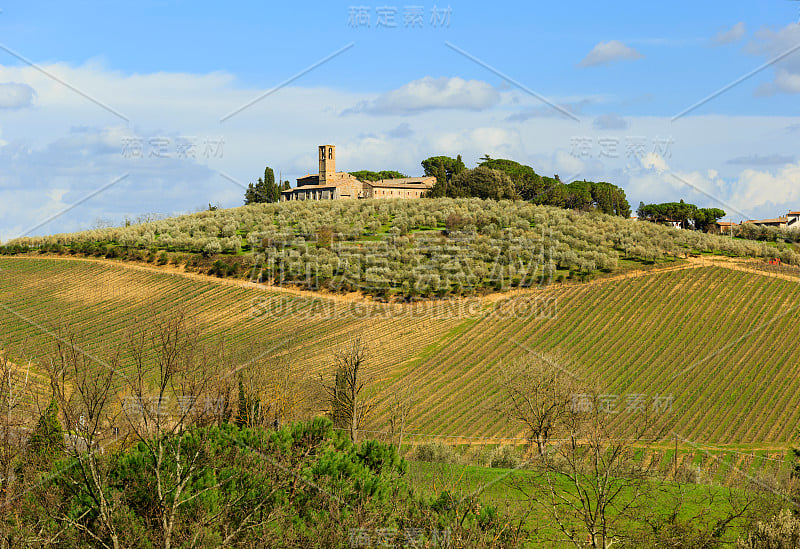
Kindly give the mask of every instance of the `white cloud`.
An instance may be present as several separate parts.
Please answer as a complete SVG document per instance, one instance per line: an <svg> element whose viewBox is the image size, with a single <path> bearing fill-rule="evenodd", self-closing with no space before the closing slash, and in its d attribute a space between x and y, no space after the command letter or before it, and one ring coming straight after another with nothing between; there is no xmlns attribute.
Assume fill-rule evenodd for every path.
<svg viewBox="0 0 800 549"><path fill-rule="evenodd" d="M33 88L25 84L9 82L7 83L0 83L0 108L5 109L18 109L30 106L36 94Z"/></svg>
<svg viewBox="0 0 800 549"><path fill-rule="evenodd" d="M447 132L436 135L431 141L432 147L428 150L442 151L434 154L454 155L461 154L468 167L472 167L485 153L495 158L519 158L522 153L522 147L521 138L518 130L487 126L472 129L457 131L448 130Z"/></svg>
<svg viewBox="0 0 800 549"><path fill-rule="evenodd" d="M746 27L744 22L738 22L729 29L722 30L718 33L715 36L712 40L712 44L717 46L726 45L739 41L746 33Z"/></svg>
<svg viewBox="0 0 800 549"><path fill-rule="evenodd" d="M534 123L510 123L502 119L509 113L537 107L535 99L520 94L520 102L483 110L432 109L411 121L406 114L340 117L340 112L350 106L377 99L375 95L324 88L289 87L276 92L221 124L218 119L264 93L266 89L245 88L228 74L149 74L127 75L90 65L75 67L57 63L43 68L130 118L129 125L102 108L29 67L0 67L0 82L22 83L36 90L35 107L4 112L0 156L0 238L10 238L126 173L128 177L35 232L41 234L89 228L98 217L119 221L126 215L188 211L212 202L228 208L242 204L243 189L218 174L224 172L245 185L259 176L267 164L289 181L317 169L317 144L337 144L337 168L345 171L394 169L413 176L423 173L419 162L431 155L460 155L470 168L486 153L496 158L509 158L532 166L539 173L622 184L631 203L685 199L710 206L709 198L693 194L664 171L670 169L689 176L726 200L734 200L737 185L750 181L765 182L764 176L743 178L741 168L760 168L778 178L783 173L781 165L732 165L729 158L793 154L786 130L800 125L800 117L780 116L763 117L708 115L688 117L673 125L666 117L624 116L630 127L612 136L619 139L616 159L601 155L598 139L609 136L607 130L594 130L592 118L577 122L559 117L537 117ZM630 173L621 170L629 161L627 138L643 135L648 152L653 151L655 138L670 136L674 143L668 155L649 157L646 168L638 162ZM738 206L755 216L772 217L800 205L778 187L763 191L774 204L764 203L751 211L744 202ZM198 144L193 158L176 158L176 138L192 135ZM591 157L572 156L571 138L584 135L592 138ZM133 136L143 139L143 158L133 159L122 155L124 140ZM170 159L151 157L149 138L168 138ZM216 159L204 156L204 139L223 137L224 155ZM555 97L559 104L577 103L591 96ZM719 177L710 177L708 169L719 170Z"/></svg>
<svg viewBox="0 0 800 549"><path fill-rule="evenodd" d="M573 180L588 178L585 172L586 168L584 161L570 154L564 150L557 150L553 156L553 174L543 174L550 175L559 174L562 181L567 182L568 179L575 179Z"/></svg>
<svg viewBox="0 0 800 549"><path fill-rule="evenodd" d="M621 60L631 60L640 59L644 57L641 53L617 40L610 40L612 41L598 43L579 64L579 66L586 67L601 65Z"/></svg>
<svg viewBox="0 0 800 549"><path fill-rule="evenodd" d="M649 152L641 159L641 163L643 168L648 169L652 169L660 173L670 170L666 162L664 158L659 154L655 152Z"/></svg>
<svg viewBox="0 0 800 549"><path fill-rule="evenodd" d="M445 77L435 78L428 76L421 79L415 80L399 88L382 94L373 100L363 101L351 108L344 111L343 115L362 113L377 115L413 114L438 109L452 109L483 110L494 106L500 101L500 94L495 88L486 82L477 80L467 80L457 77Z"/></svg>
<svg viewBox="0 0 800 549"><path fill-rule="evenodd" d="M786 165L774 172L749 169L744 170L740 175L737 182L736 189L732 197L733 202L747 211L753 210L763 211L763 215L774 217L785 214L787 206L797 210L800 205L800 162Z"/></svg>
<svg viewBox="0 0 800 549"><path fill-rule="evenodd" d="M775 171L765 171L746 169L730 177L724 177L715 169L687 171L672 169L660 155L649 153L641 162L643 169L631 176L626 187L629 197L634 194L640 197L646 197L645 202L676 201L680 199L706 207L719 207L726 211L728 217L737 220L776 217L800 206L800 164L794 163L785 165Z"/></svg>
<svg viewBox="0 0 800 549"><path fill-rule="evenodd" d="M748 43L746 50L752 54L762 56L769 60L786 55L782 59L775 63L775 77L773 81L762 85L757 88L755 94L759 96L771 95L777 93L784 93L793 94L800 93L800 52L794 51L787 55L791 50L795 50L800 42L800 25L793 23L777 30L765 27L760 29L756 32L753 40Z"/></svg>
<svg viewBox="0 0 800 549"><path fill-rule="evenodd" d="M773 82L763 83L755 91L755 96L766 96L781 92L791 94L800 93L800 74L791 72L783 68L778 68L776 72Z"/></svg>

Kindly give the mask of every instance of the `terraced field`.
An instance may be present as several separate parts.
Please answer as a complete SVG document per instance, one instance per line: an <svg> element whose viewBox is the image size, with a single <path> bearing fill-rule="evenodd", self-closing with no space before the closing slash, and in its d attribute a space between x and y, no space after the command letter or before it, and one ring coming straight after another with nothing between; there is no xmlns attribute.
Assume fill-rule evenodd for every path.
<svg viewBox="0 0 800 549"><path fill-rule="evenodd" d="M791 276L771 277L711 264L698 264L587 284L555 285L545 290L531 290L531 295L557 300L557 314L552 318L512 318L494 313L492 297L452 314L441 308L414 315L401 305L378 309L381 315L362 309L354 316L347 299L303 295L283 290L123 265L62 259L0 258L0 329L5 340L26 341L42 357L53 340L48 330L59 321L80 325L87 350L96 350L123 337L126 320L151 305L165 309L181 304L198 320L207 338L221 341L248 356L280 346L290 334L296 345L293 356L309 381L330 367L331 356L338 343L359 334L371 344L373 372L384 395L392 395L409 383L416 399L409 428L412 442L434 434L459 442L496 442L495 437L512 439L522 434L492 410L500 398L497 382L504 365L532 350L561 358L563 367L615 397L619 410L635 397L650 402L659 396L673 436L680 440L679 461L730 463L745 471L765 465L780 467L787 447L797 440L800 423L800 284ZM661 460L672 462L672 444L666 439ZM387 428L383 408L373 427L377 432ZM331 314L300 314L321 307Z"/></svg>
<svg viewBox="0 0 800 549"><path fill-rule="evenodd" d="M630 397L643 395L649 403L654 397L670 397L674 432L686 440L718 444L786 444L796 439L800 420L800 375L797 319L800 314L800 285L797 281L759 276L721 267L704 267L555 290L559 310L556 318L527 320L484 317L472 324L440 350L407 367L407 377L418 381L422 401L416 421L422 431L442 433L470 433L476 436L501 436L509 431L500 418L491 421L490 411L498 400L496 381L504 364L533 350L568 358L563 366L582 378L597 384L623 407Z"/></svg>
<svg viewBox="0 0 800 549"><path fill-rule="evenodd" d="M246 359L268 352L285 352L287 337L291 337L293 360L308 379L315 379L330 362L332 352L339 343L360 334L371 342L375 377L380 379L390 376L396 368L422 351L431 341L443 338L460 320L444 318L447 313L415 314L394 318L389 314L375 315L361 309L354 311L348 302L302 297L291 291L266 291L247 284L202 277L87 261L43 259L0 259L0 325L4 342L25 343L25 348L37 358L43 358L52 347L52 331L65 323L77 326L80 331L82 348L99 353L123 339L128 319L155 309L164 310L180 305L198 322L206 339L223 342L227 348Z"/></svg>

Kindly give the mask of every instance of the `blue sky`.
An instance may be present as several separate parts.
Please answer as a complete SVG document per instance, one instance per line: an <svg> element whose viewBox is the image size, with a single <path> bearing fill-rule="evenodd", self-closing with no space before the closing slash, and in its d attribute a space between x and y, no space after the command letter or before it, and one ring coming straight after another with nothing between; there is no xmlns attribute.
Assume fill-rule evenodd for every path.
<svg viewBox="0 0 800 549"><path fill-rule="evenodd" d="M0 239L89 228L99 220L112 222L150 212L187 212L212 202L228 208L241 204L242 185L257 178L267 164L291 180L313 170L317 144L336 143L339 170L393 169L419 175L419 161L431 155L461 153L471 166L485 153L529 163L541 174L609 181L625 187L631 203L683 198L705 206L723 207L734 218L776 216L800 207L800 165L795 147L800 133L800 1L773 0L762 2L597 3L357 2L269 6L257 2L233 6L200 2L73 3L0 2ZM222 122L225 117L313 65L313 69ZM711 99L675 120L675 116L712 94Z"/></svg>

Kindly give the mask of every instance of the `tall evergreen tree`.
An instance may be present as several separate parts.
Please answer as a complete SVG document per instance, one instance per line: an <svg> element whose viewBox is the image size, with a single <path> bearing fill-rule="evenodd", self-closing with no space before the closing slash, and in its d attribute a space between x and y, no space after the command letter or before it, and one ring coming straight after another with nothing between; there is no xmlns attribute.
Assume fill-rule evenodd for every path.
<svg viewBox="0 0 800 549"><path fill-rule="evenodd" d="M64 430L58 418L58 405L54 397L40 416L32 432L27 444L27 450L28 454L32 460L40 464L46 464L50 463L60 456L64 451Z"/></svg>
<svg viewBox="0 0 800 549"><path fill-rule="evenodd" d="M242 380L240 378L238 389L238 408L235 420L235 424L240 427L252 427L256 425L260 412L260 399L254 395L248 394Z"/></svg>
<svg viewBox="0 0 800 549"><path fill-rule="evenodd" d="M449 184L455 176L465 171L466 167L462 159L460 153L455 159L445 156L437 156L426 159L421 162L426 176L432 176L436 177L436 183L429 193L429 197L438 197L451 196L452 194L449 188Z"/></svg>
<svg viewBox="0 0 800 549"><path fill-rule="evenodd" d="M267 166L264 172L264 176L259 178L256 184L250 183L245 191L244 204L266 203L279 202L281 190L280 183L276 184L273 169Z"/></svg>

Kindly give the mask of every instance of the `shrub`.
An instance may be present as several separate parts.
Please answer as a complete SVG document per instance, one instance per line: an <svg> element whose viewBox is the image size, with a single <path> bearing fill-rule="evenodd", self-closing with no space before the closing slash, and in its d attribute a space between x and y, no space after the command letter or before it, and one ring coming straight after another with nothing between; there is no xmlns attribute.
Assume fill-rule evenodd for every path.
<svg viewBox="0 0 800 549"><path fill-rule="evenodd" d="M452 446L447 445L439 442L432 442L418 445L414 454L415 459L419 461L441 463L455 463L457 460L457 456Z"/></svg>
<svg viewBox="0 0 800 549"><path fill-rule="evenodd" d="M208 256L215 254L221 253L222 248L221 244L218 239L212 239L207 242L203 248L203 255Z"/></svg>
<svg viewBox="0 0 800 549"><path fill-rule="evenodd" d="M788 509L784 509L777 515L765 522L759 521L746 538L737 540L736 548L743 549L772 548L776 549L793 548L800 546L800 520Z"/></svg>
<svg viewBox="0 0 800 549"><path fill-rule="evenodd" d="M520 461L514 447L509 445L503 445L494 449L490 455L489 463L491 468L514 468L519 465Z"/></svg>

